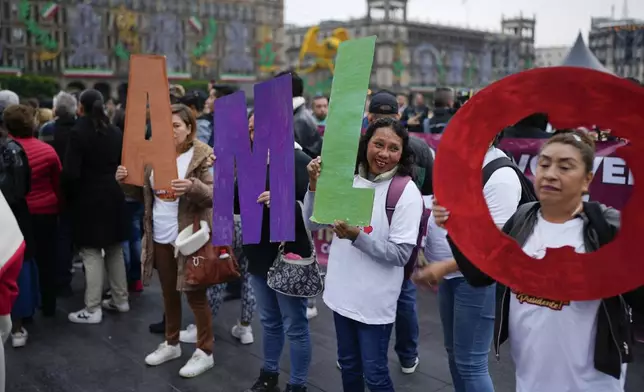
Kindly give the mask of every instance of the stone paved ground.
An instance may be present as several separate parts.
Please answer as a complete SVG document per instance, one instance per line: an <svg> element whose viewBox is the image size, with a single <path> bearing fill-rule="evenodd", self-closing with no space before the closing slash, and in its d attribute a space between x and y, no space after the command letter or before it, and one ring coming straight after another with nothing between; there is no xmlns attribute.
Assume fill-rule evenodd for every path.
<svg viewBox="0 0 644 392"><path fill-rule="evenodd" d="M75 325L67 321L67 313L82 306L82 282L75 282L77 291L75 296L60 303L57 318L53 320L38 319L29 329L30 335L29 346L19 349L7 348L7 392L240 392L251 385L261 365L261 334L257 321L254 322L256 342L249 346L241 346L228 333L239 314L239 301L224 304L214 324L216 340L214 369L196 379L182 380L177 372L193 352L191 345L184 345L183 359L154 368L147 368L143 361L146 354L156 348L162 337L148 333L148 323L159 320L162 311L159 287L155 285L131 299L132 310L129 314L105 315L102 324L93 326ZM402 375L392 350L390 365L397 392L425 392L452 391L438 314L436 299L433 294L422 292L419 301L421 323L420 355L421 361L417 372L412 375ZM336 344L331 312L320 303L320 315L310 323L314 347L309 390L313 392L341 392L340 372L335 368ZM514 387L513 370L506 347L500 363L491 357L490 367L497 392L512 392ZM640 352L637 363L630 367L626 392L644 391L644 355ZM288 351L285 351L282 366L284 383L289 370ZM186 305L183 318L186 324L190 322L190 313Z"/></svg>

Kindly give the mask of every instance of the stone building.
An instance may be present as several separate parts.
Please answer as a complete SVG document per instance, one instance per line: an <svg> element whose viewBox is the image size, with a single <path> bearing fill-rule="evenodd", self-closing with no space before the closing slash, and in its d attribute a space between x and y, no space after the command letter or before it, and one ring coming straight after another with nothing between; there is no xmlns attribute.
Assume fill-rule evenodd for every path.
<svg viewBox="0 0 644 392"><path fill-rule="evenodd" d="M634 77L640 80L644 80L644 19L624 18L618 19L611 17L609 18L592 18L588 41L590 49L600 62L609 70L615 74L624 77Z"/></svg>
<svg viewBox="0 0 644 392"><path fill-rule="evenodd" d="M410 20L407 16L407 0L367 0L368 12L363 18L346 21L326 21L319 24L319 41L329 37L333 30L340 27L347 29L351 38L378 35L371 82L372 88L385 88L400 91L431 91L440 84L460 88L477 88L508 75L531 67L534 62L534 19L518 18L502 19L502 31L492 32L459 27L423 23ZM311 26L302 27L286 26L286 60L292 68L306 68L307 58L301 63L299 58L304 36ZM305 75L310 93L327 92L330 88L330 75Z"/></svg>
<svg viewBox="0 0 644 392"><path fill-rule="evenodd" d="M72 88L98 87L103 93L112 94L117 85L127 80L130 54L137 53L166 55L169 79L178 80L206 80L215 79L250 86L256 79L282 68L284 29L283 0L199 0L183 1L161 0L71 0L64 1L32 0L0 0L0 73L49 75L60 78L61 85Z"/></svg>
<svg viewBox="0 0 644 392"><path fill-rule="evenodd" d="M551 47L541 47L535 48L536 59L535 64L536 67L544 67L559 66L563 61L571 48L566 46L553 46Z"/></svg>

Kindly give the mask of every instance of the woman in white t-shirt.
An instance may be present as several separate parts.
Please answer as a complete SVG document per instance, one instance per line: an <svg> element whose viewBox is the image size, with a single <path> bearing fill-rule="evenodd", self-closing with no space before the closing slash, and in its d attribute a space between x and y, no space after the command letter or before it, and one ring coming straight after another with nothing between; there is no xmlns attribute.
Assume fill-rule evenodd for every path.
<svg viewBox="0 0 644 392"><path fill-rule="evenodd" d="M196 139L195 135L197 130L195 116L186 105L172 105L172 124L177 157L176 159L179 178L172 181L172 189L170 193L155 188L154 173L151 167L146 167L143 188L138 188L138 196L144 203L144 234L142 245L144 252L142 257L144 279L148 281L152 274L152 266L156 267L160 280L164 302L165 318L165 341L152 353L145 358L146 365L157 366L169 361L180 358L182 354L179 342L181 322L181 292L185 293L189 305L193 311L197 327L197 349L185 366L181 368L179 374L183 377L194 377L212 368L214 364L212 354L213 346L212 317L206 294L206 288L190 286L185 281L184 273L185 256L175 252L174 244L179 232L194 223L195 217L210 224L212 220L213 178L211 171L212 148ZM128 175L126 168L120 165L115 176L118 181L123 181ZM171 130L155 129L152 132L168 132Z"/></svg>
<svg viewBox="0 0 644 392"><path fill-rule="evenodd" d="M412 170L413 157L408 142L409 138L407 130L395 119L380 119L371 124L361 139L358 154L356 175L353 184L354 188L373 188L375 192L371 224L365 228L356 227L337 220L333 226L334 236L330 246L325 288L323 299L327 306L333 310L338 346L338 361L342 371L343 387L345 391L364 390L365 384L372 391L395 391L389 374L387 353L392 327L396 317L396 308L403 281L404 268L416 244L423 207L422 196L413 181L408 182L396 206L390 225L387 219L385 206L388 190L394 176L410 177ZM322 167L320 158L316 158L309 165L309 190L305 198L305 217L311 230L319 230L325 226L310 222L313 208L316 186Z"/></svg>
<svg viewBox="0 0 644 392"><path fill-rule="evenodd" d="M629 293L614 297L588 301L556 301L525 294L498 284L494 344L499 359L501 344L509 340L513 359L515 363L517 392L624 392L626 363L632 361L632 336L629 304L634 304L635 296ZM547 248L573 247L578 253L595 251L616 234L620 226L620 212L597 203L583 203L583 195L587 193L593 178L594 142L586 133L568 131L559 133L546 141L539 154L534 186L540 202L523 204L504 226L503 231L515 239L522 247L525 253L536 259L544 258ZM455 252L454 256L467 280L474 286L491 284L492 280L474 266L462 255ZM449 214L443 207L435 206L433 212L437 223L443 225Z"/></svg>

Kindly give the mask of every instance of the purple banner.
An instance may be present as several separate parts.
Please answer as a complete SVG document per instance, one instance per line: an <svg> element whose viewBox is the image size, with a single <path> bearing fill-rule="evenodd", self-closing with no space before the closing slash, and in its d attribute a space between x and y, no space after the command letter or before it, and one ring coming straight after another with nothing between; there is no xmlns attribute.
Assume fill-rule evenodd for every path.
<svg viewBox="0 0 644 392"><path fill-rule="evenodd" d="M624 160L615 154L618 148L624 146L626 142L596 142L596 155L593 168L594 178L590 188L590 200L597 201L621 210L629 200L633 187L634 179ZM502 140L500 148L510 154L514 160L530 180L534 180L537 162L536 157L541 147L547 139L524 139L508 138ZM322 264L326 264L327 260L329 247L333 234L332 230L328 229L313 233L318 259ZM422 138L435 152L440 141L440 135L411 134L412 136Z"/></svg>
<svg viewBox="0 0 644 392"><path fill-rule="evenodd" d="M242 91L216 100L215 105L214 128L214 149L217 160L214 166L213 217L212 241L214 245L231 245L233 241L233 213L235 178L236 172L244 244L258 244L261 240L262 219L264 205L257 203L258 196L266 190L266 180L269 149L272 156L270 167L271 211L271 242L291 241L295 240L294 140L292 118L291 79L289 74L255 86L255 134L252 150L250 140L246 109L246 97Z"/></svg>

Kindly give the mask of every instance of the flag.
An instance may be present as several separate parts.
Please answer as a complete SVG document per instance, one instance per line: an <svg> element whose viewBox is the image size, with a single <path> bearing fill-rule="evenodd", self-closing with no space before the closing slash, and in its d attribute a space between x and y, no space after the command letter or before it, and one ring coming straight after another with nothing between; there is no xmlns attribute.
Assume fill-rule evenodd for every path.
<svg viewBox="0 0 644 392"><path fill-rule="evenodd" d="M49 19L55 15L59 8L58 4L52 2L45 5L41 13L41 17L46 20Z"/></svg>
<svg viewBox="0 0 644 392"><path fill-rule="evenodd" d="M197 31L195 32L201 33L203 29L203 26L199 19L193 16L189 20L190 25Z"/></svg>

